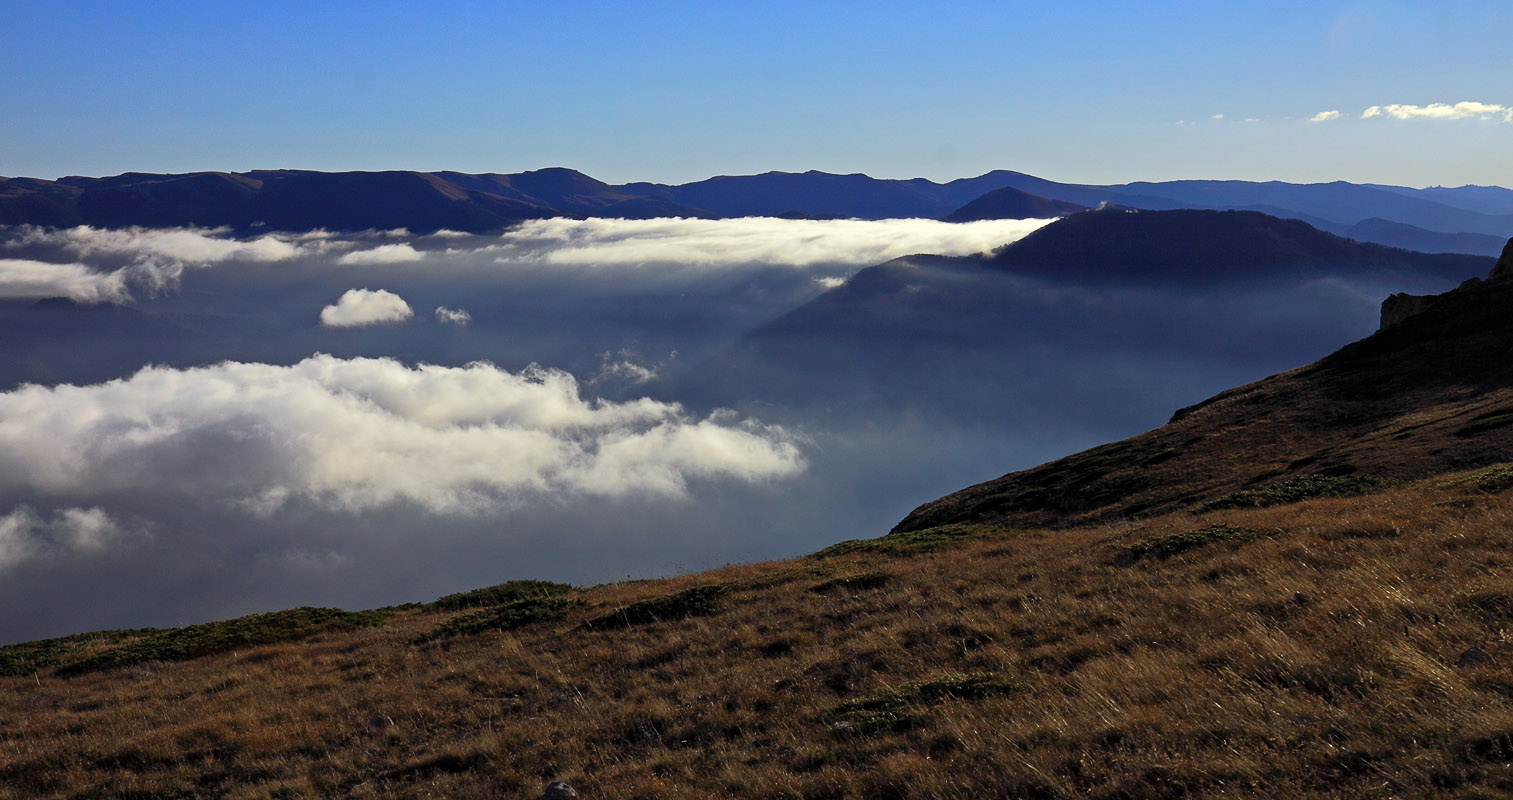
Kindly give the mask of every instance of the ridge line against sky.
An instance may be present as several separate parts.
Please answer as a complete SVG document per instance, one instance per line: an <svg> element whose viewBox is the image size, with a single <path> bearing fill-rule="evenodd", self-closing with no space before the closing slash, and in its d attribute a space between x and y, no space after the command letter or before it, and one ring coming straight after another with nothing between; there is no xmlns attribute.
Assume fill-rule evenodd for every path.
<svg viewBox="0 0 1513 800"><path fill-rule="evenodd" d="M1060 5L957 3L945 8L894 2L784 2L710 5L660 0L618 9L574 1L535 7L512 4L293 3L161 2L138 8L117 3L16 0L0 10L0 102L0 175L38 177L275 168L511 172L562 163L609 182L685 183L713 175L808 170L942 181L1003 168L1076 184L1198 178L1428 185L1513 184L1513 99L1504 83L1513 61L1501 35L1513 27L1513 5L1483 0L1439 4L1414 0L1285 1L1241 8L1173 2Z"/></svg>

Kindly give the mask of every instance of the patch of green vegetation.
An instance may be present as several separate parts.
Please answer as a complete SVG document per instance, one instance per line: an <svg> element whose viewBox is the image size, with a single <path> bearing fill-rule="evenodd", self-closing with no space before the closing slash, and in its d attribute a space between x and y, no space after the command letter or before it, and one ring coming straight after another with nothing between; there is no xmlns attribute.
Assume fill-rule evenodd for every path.
<svg viewBox="0 0 1513 800"><path fill-rule="evenodd" d="M63 664L56 672L60 675L74 675L154 661L178 662L255 646L297 640L330 631L349 631L381 624L389 615L380 611L349 612L332 608L302 607L173 629L146 629L136 638L74 662Z"/></svg>
<svg viewBox="0 0 1513 800"><path fill-rule="evenodd" d="M561 618L570 611L585 605L582 599L558 596L529 596L503 605L459 616L447 621L429 633L412 641L417 644L444 638L479 634L492 631L509 631L531 624Z"/></svg>
<svg viewBox="0 0 1513 800"><path fill-rule="evenodd" d="M1214 543L1228 541L1240 542L1253 540L1263 535L1260 531L1222 523L1218 523L1182 532L1149 538L1123 548L1119 559L1126 562L1133 562L1149 557L1166 558Z"/></svg>
<svg viewBox="0 0 1513 800"><path fill-rule="evenodd" d="M731 590L730 584L708 584L691 587L662 597L632 603L585 622L585 626L592 629L609 630L712 614L718 612L720 598Z"/></svg>
<svg viewBox="0 0 1513 800"><path fill-rule="evenodd" d="M823 716L821 721L830 724L833 731L844 733L895 732L913 727L915 712L922 707L934 705L949 699L976 701L1015 694L1025 689L1022 683L988 673L971 673L911 684L895 689L887 689L845 702Z"/></svg>
<svg viewBox="0 0 1513 800"><path fill-rule="evenodd" d="M1490 466L1443 481L1440 485L1448 487L1470 487L1483 492L1492 493L1500 493L1513 487L1513 463L1503 463Z"/></svg>
<svg viewBox="0 0 1513 800"><path fill-rule="evenodd" d="M1294 503L1312 499L1325 498L1351 497L1378 491L1389 487L1390 483L1385 479L1372 475L1333 475L1315 474L1282 481L1251 489L1244 489L1207 504L1205 510L1229 508L1255 508Z"/></svg>
<svg viewBox="0 0 1513 800"><path fill-rule="evenodd" d="M884 572L869 572L839 577L828 580L810 587L809 591L823 594L838 590L850 592L865 591L880 588L890 582L894 578L891 574Z"/></svg>
<svg viewBox="0 0 1513 800"><path fill-rule="evenodd" d="M39 671L52 668L66 660L70 655L79 651L103 645L108 645L154 632L154 629L130 629L87 633L57 638L0 646L0 677L29 676Z"/></svg>
<svg viewBox="0 0 1513 800"><path fill-rule="evenodd" d="M486 606L499 606L527 599L560 596L574 591L574 587L566 584L535 580L516 580L489 587L444 596L429 604L429 608L441 611L453 611Z"/></svg>
<svg viewBox="0 0 1513 800"><path fill-rule="evenodd" d="M1004 535L1010 533L1010 529L988 524L956 523L923 529L918 531L898 532L871 539L847 540L825 548L813 554L812 558L827 558L857 553L903 554L933 549L940 545Z"/></svg>
<svg viewBox="0 0 1513 800"><path fill-rule="evenodd" d="M1462 437L1469 437L1486 431L1513 425L1513 407L1503 407L1474 417L1465 425L1454 431L1455 435Z"/></svg>

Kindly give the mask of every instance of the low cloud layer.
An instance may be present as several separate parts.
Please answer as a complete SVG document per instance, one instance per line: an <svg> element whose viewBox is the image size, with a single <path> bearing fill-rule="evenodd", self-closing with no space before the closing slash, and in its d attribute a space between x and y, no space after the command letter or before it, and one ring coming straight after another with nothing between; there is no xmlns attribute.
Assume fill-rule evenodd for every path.
<svg viewBox="0 0 1513 800"><path fill-rule="evenodd" d="M55 230L26 226L10 242L11 246L51 245L81 256L104 254L133 257L155 258L200 265L229 261L272 262L289 260L303 254L304 247L297 238L268 235L252 239L239 239L228 236L225 229L174 228L152 229L139 228L105 229L83 226Z"/></svg>
<svg viewBox="0 0 1513 800"><path fill-rule="evenodd" d="M1362 118L1366 119L1384 116L1402 120L1413 119L1455 120L1472 118L1479 119L1487 119L1500 116L1506 121L1513 122L1513 109L1497 104L1492 104L1470 101L1465 101L1452 104L1444 103L1434 103L1424 106L1405 104L1379 105L1370 107L1363 112Z"/></svg>
<svg viewBox="0 0 1513 800"><path fill-rule="evenodd" d="M33 298L64 297L83 304L118 303L128 301L131 296L127 286L127 273L123 270L106 273L78 263L53 263L22 259L0 259L0 298Z"/></svg>
<svg viewBox="0 0 1513 800"><path fill-rule="evenodd" d="M601 219L574 220L561 218L526 222L502 236L496 248L506 260L537 260L549 263L593 265L660 263L707 264L745 264L760 263L805 266L821 263L868 265L911 254L965 255L989 251L1024 237L1051 220L991 220L963 223L950 223L921 219L887 220L796 220L756 217L720 220L669 218L645 220Z"/></svg>
<svg viewBox="0 0 1513 800"><path fill-rule="evenodd" d="M320 313L320 321L323 326L341 328L365 327L403 322L413 317L413 309L400 296L384 290L352 289L345 292L335 304L324 307Z"/></svg>
<svg viewBox="0 0 1513 800"><path fill-rule="evenodd" d="M425 255L407 243L381 245L375 248L350 252L338 257L338 263L346 265L367 265L408 263L420 261Z"/></svg>
<svg viewBox="0 0 1513 800"><path fill-rule="evenodd" d="M538 368L515 374L481 363L464 367L406 366L390 359L341 359L321 354L288 367L230 362L186 371L151 366L126 379L90 386L24 387L0 395L0 490L89 497L97 493L177 492L224 499L228 505L265 515L296 499L351 513L402 502L439 514L497 513L524 497L639 496L682 497L693 480L763 481L794 475L805 466L796 443L785 431L721 414L693 419L678 405L644 399L620 404L583 399L572 375Z"/></svg>

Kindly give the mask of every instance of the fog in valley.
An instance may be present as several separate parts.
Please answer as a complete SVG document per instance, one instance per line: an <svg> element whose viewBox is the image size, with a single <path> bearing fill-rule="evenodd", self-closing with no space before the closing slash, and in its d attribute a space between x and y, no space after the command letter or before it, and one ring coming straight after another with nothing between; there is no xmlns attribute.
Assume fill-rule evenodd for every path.
<svg viewBox="0 0 1513 800"><path fill-rule="evenodd" d="M298 605L362 608L413 601L521 577L593 583L803 554L843 539L881 535L915 505L969 484L1163 424L1173 411L1224 389L1314 360L1375 330L1380 299L1393 292L1441 292L1468 275L1277 274L1274 278L1147 285L1015 274L977 258L1049 223L751 219L548 220L526 223L501 236L391 232L233 235L207 230L0 229L0 569L0 643L102 628L175 625Z"/></svg>

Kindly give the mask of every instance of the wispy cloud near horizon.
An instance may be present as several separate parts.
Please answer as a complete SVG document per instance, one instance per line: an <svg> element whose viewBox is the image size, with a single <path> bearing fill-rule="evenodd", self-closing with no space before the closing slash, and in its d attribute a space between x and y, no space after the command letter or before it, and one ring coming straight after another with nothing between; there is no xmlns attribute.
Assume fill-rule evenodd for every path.
<svg viewBox="0 0 1513 800"><path fill-rule="evenodd" d="M643 220L595 218L581 220L558 218L526 222L504 234L493 248L502 259L578 265L672 263L694 265L745 264L761 263L802 267L823 263L867 265L913 254L964 255L986 252L1017 240L1049 223L1050 219L1002 220L950 223L924 219L870 220L797 220L751 217L717 220L670 218Z"/></svg>
<svg viewBox="0 0 1513 800"><path fill-rule="evenodd" d="M1362 119L1388 117L1401 120L1416 119L1450 120L1471 119L1487 119L1500 116L1506 121L1513 122L1513 110L1503 105L1469 101L1454 103L1434 103L1424 106L1405 104L1377 105L1367 108L1361 115Z"/></svg>

